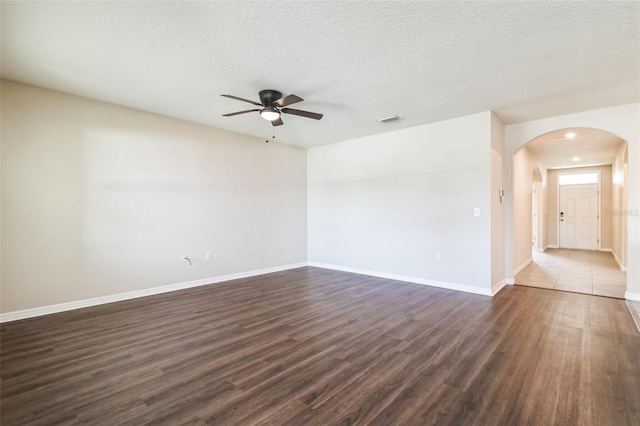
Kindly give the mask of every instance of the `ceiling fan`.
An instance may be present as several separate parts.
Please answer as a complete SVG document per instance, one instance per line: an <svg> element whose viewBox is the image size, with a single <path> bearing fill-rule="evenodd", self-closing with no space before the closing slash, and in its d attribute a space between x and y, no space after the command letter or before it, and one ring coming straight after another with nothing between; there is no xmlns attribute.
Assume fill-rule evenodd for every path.
<svg viewBox="0 0 640 426"><path fill-rule="evenodd" d="M303 101L303 99L293 94L283 97L282 93L276 90L263 90L259 92L260 103L231 95L221 95L221 96L246 102L261 107L261 108L240 111L222 115L227 117L252 112L259 112L262 118L271 122L273 126L279 126L284 124L281 118L281 113L296 115L317 120L320 120L324 115L316 113L295 109L289 108L286 106Z"/></svg>

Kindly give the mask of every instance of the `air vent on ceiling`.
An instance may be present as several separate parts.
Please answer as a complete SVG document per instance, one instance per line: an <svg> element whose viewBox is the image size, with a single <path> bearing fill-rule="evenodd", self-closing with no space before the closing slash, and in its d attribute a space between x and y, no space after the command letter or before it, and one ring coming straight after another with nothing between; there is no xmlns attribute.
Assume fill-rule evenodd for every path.
<svg viewBox="0 0 640 426"><path fill-rule="evenodd" d="M401 118L400 116L396 115L390 115L392 116L387 116L379 118L376 120L382 123L385 123L400 120Z"/></svg>

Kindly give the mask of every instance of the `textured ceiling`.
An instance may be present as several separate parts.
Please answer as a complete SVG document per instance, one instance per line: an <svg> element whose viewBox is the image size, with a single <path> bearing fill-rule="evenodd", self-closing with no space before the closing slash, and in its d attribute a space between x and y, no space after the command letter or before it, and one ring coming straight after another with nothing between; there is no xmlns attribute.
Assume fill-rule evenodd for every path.
<svg viewBox="0 0 640 426"><path fill-rule="evenodd" d="M105 2L2 2L2 74L4 78L265 138L271 136L271 125L256 114L222 118L223 113L249 109L251 105L218 96L226 93L257 100L258 90L270 88L306 98L294 107L326 114L321 121L284 115L285 125L276 129L277 141L309 147L494 109L505 123L509 123L639 101L640 97L640 15L638 2L456 2L327 1ZM374 119L393 114L401 115L404 120L384 125Z"/></svg>
<svg viewBox="0 0 640 426"><path fill-rule="evenodd" d="M528 142L526 146L535 156L540 164L547 168L555 168L578 167L594 165L613 164L618 150L625 142L614 134L599 129L587 128L569 128L555 131L542 135ZM575 135L572 139L566 137L569 132ZM578 157L577 162L572 159Z"/></svg>

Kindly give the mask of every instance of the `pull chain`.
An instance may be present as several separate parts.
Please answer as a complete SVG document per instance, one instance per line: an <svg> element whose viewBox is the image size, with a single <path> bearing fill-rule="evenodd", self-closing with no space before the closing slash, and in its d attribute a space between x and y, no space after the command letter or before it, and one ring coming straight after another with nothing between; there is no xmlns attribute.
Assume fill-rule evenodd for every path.
<svg viewBox="0 0 640 426"><path fill-rule="evenodd" d="M276 138L275 133L275 126L272 126L272 139L275 139ZM270 141L268 139L264 141L267 143Z"/></svg>

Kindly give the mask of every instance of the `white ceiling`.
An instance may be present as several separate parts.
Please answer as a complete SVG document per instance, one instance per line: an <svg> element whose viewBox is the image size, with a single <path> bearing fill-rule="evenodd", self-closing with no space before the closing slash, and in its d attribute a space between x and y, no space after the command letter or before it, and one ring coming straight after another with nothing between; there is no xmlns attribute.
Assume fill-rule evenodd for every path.
<svg viewBox="0 0 640 426"><path fill-rule="evenodd" d="M270 88L306 98L297 108L326 114L321 122L294 116L284 116L285 125L276 129L277 141L309 147L494 109L505 123L527 120L640 101L640 2L583 1L579 2L434 2L349 1L81 2L2 2L2 78L18 81L264 138L271 136L271 126L256 113L226 118L221 114L252 108L250 104L220 97L224 93L257 100L258 90ZM384 125L374 119L393 114L401 115L403 120Z"/></svg>
<svg viewBox="0 0 640 426"><path fill-rule="evenodd" d="M626 141L609 132L598 129L588 128L568 128L555 131L542 135L528 142L526 146L544 168L552 168L581 167L594 165L613 164L618 150ZM574 133L573 139L565 135ZM578 160L574 160L577 156Z"/></svg>

